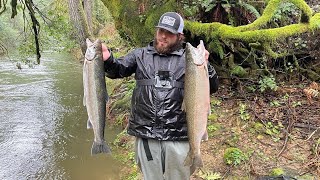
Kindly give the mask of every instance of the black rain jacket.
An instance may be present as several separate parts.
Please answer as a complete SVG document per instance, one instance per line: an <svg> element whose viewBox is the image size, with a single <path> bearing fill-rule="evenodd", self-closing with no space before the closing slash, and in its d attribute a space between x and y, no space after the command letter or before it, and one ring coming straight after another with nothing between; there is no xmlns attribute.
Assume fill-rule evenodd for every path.
<svg viewBox="0 0 320 180"><path fill-rule="evenodd" d="M128 134L142 138L150 138L158 140L188 140L187 133L187 125L185 115L181 108L184 92L183 88L185 68L185 50L182 49L175 51L168 55L159 54L154 48L151 42L147 47L135 49L125 56L117 59L112 56L105 62L105 66L106 76L110 78L120 78L127 77L135 73L136 86L133 92L131 106L131 113L128 126ZM169 89L160 88L153 85L156 72L159 70L166 70L171 72L172 76L173 87ZM217 91L218 87L218 79L214 68L210 65L208 65L210 80L210 93Z"/></svg>

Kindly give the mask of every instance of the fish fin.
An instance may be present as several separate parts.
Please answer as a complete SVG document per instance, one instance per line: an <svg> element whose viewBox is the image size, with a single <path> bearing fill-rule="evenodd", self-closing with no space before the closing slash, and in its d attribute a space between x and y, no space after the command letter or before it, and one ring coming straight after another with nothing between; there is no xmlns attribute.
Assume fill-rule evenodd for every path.
<svg viewBox="0 0 320 180"><path fill-rule="evenodd" d="M87 47L88 46L90 46L94 43L88 38L86 38Z"/></svg>
<svg viewBox="0 0 320 180"><path fill-rule="evenodd" d="M89 118L87 121L87 129L93 129L92 123L91 122Z"/></svg>
<svg viewBox="0 0 320 180"><path fill-rule="evenodd" d="M198 48L200 51L200 53L204 58L205 54L205 48L203 40L200 40L200 44L197 46L200 48Z"/></svg>
<svg viewBox="0 0 320 180"><path fill-rule="evenodd" d="M184 99L181 106L181 110L185 112L186 112L186 107Z"/></svg>
<svg viewBox="0 0 320 180"><path fill-rule="evenodd" d="M205 47L203 41L204 40L200 40L200 43L197 47L197 52L200 57L201 57L203 58L198 58L194 59L194 64L198 65L199 66L203 65L206 61L205 58Z"/></svg>
<svg viewBox="0 0 320 180"><path fill-rule="evenodd" d="M208 141L208 134L207 129L203 135L201 140L204 141Z"/></svg>
<svg viewBox="0 0 320 180"><path fill-rule="evenodd" d="M94 42L94 44L101 43L101 40L100 39L96 39Z"/></svg>
<svg viewBox="0 0 320 180"><path fill-rule="evenodd" d="M91 150L91 155L92 155L100 153L105 153L110 154L111 152L111 151L107 144L104 142L101 143L93 142Z"/></svg>
<svg viewBox="0 0 320 180"><path fill-rule="evenodd" d="M193 166L195 166L197 168L203 167L203 162L200 154L196 154L193 161Z"/></svg>
<svg viewBox="0 0 320 180"><path fill-rule="evenodd" d="M192 160L190 152L190 150L185 160L184 165L186 166L190 166L190 170L191 172L189 173L193 174L195 171L196 170L199 168L203 167L203 162L201 156L202 155L195 155L195 156Z"/></svg>

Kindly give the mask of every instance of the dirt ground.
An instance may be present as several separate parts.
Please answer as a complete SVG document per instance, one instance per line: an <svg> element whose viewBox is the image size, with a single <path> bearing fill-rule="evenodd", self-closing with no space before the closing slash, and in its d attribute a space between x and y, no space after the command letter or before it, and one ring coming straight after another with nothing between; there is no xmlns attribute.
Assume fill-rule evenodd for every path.
<svg viewBox="0 0 320 180"><path fill-rule="evenodd" d="M212 111L217 116L208 122L208 128L213 127L213 131L209 131L210 138L207 142L203 142L201 146L202 158L204 162L204 169L193 175L193 179L226 179L268 179L273 174L274 176L284 174L287 178L306 179L320 179L320 102L319 97L314 97L309 100L304 92L309 86L310 82L300 82L298 86L294 87L289 85L280 86L276 92L262 93L258 92L252 93L245 92L240 90L249 85L239 85L236 89L221 87L217 94L214 94L212 98ZM242 159L234 154L234 159L240 162L229 165L227 165L223 157L228 147L234 147L240 149L246 157ZM277 169L281 169L281 173L277 173Z"/></svg>

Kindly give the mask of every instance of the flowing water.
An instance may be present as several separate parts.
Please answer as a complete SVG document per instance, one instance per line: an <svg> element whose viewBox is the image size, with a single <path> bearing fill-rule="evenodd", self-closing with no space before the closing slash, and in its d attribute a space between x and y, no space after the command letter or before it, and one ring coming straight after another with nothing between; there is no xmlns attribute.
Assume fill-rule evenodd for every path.
<svg viewBox="0 0 320 180"><path fill-rule="evenodd" d="M32 68L23 65L21 70L17 68L15 64L7 60L0 59L0 180L43 179L74 179L76 180L87 179L97 180L102 179L110 179L115 180L119 179L119 171L120 164L112 156L103 154L91 156L90 151L93 138L93 131L86 129L87 114L85 108L82 104L83 91L82 84L82 65L67 54L61 53L47 53L44 54L40 65L37 65ZM106 139L109 144L115 137L116 133L106 127Z"/></svg>

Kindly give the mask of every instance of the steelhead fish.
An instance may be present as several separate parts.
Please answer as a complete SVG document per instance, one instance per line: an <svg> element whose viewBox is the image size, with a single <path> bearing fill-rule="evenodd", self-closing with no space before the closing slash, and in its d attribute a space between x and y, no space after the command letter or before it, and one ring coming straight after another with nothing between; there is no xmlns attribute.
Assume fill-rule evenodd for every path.
<svg viewBox="0 0 320 180"><path fill-rule="evenodd" d="M184 164L191 167L191 174L198 168L203 166L200 149L201 140L208 138L206 129L207 125L208 114L210 113L210 101L209 78L207 65L207 61L205 58L205 48L202 40L198 48L193 47L190 43L187 43L186 48L186 52L185 56L186 62L184 85L184 98L182 108L186 113L186 117L188 129L188 135L190 148L187 156L185 160Z"/></svg>
<svg viewBox="0 0 320 180"><path fill-rule="evenodd" d="M101 41L99 40L92 42L88 39L86 39L87 47L83 68L83 78L84 94L83 103L87 110L88 118L87 129L92 128L94 132L94 141L91 150L91 154L106 153L111 153L110 149L106 143L104 137L104 133L106 117L106 105L108 98L106 87L104 65L102 58L102 54Z"/></svg>

